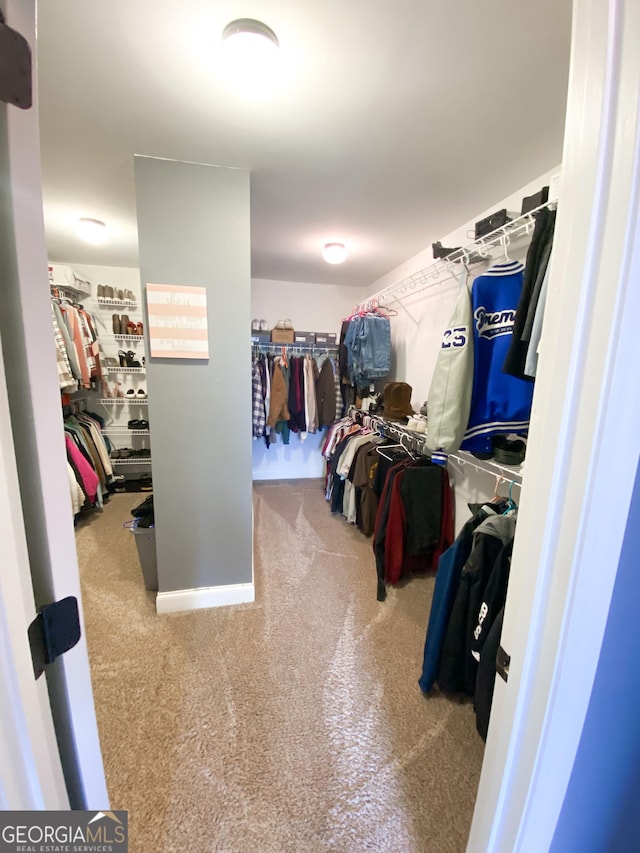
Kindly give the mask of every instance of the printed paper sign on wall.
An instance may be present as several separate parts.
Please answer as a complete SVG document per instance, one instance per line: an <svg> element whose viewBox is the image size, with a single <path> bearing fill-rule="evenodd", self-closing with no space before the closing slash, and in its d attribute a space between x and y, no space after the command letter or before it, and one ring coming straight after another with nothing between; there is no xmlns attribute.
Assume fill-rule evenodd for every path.
<svg viewBox="0 0 640 853"><path fill-rule="evenodd" d="M150 353L152 357L200 359L209 359L206 294L206 288L172 285L147 284L147 301Z"/></svg>

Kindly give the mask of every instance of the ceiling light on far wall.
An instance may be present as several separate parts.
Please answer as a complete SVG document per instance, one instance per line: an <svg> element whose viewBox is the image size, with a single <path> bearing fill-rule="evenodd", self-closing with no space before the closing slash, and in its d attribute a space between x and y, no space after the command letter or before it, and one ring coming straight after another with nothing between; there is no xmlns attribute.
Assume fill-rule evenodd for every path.
<svg viewBox="0 0 640 853"><path fill-rule="evenodd" d="M107 238L107 231L106 224L102 221L91 218L79 218L77 225L77 232L80 237L87 242L94 244L99 244L105 242Z"/></svg>
<svg viewBox="0 0 640 853"><path fill-rule="evenodd" d="M338 242L329 242L324 245L322 256L325 261L330 264L339 264L345 261L347 257L347 250L345 244Z"/></svg>
<svg viewBox="0 0 640 853"><path fill-rule="evenodd" d="M258 88L263 89L276 70L279 43L275 33L265 24L257 20L245 18L232 21L224 28L222 37L224 66L232 83L246 90L254 91Z"/></svg>

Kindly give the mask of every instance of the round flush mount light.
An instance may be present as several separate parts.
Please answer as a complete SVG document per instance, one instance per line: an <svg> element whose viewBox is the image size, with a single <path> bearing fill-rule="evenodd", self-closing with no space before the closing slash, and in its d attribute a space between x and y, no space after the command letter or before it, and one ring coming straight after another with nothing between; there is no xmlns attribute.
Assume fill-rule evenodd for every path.
<svg viewBox="0 0 640 853"><path fill-rule="evenodd" d="M231 21L223 30L223 42L228 46L238 49L248 45L251 50L266 50L271 52L279 47L279 43L276 34L265 24L255 19L244 18Z"/></svg>
<svg viewBox="0 0 640 853"><path fill-rule="evenodd" d="M102 221L91 218L79 218L77 225L77 234L85 241L94 244L99 244L105 242L107 235L107 231L106 224Z"/></svg>
<svg viewBox="0 0 640 853"><path fill-rule="evenodd" d="M347 257L347 250L345 244L337 242L329 242L324 245L322 256L327 263L335 265L345 261Z"/></svg>
<svg viewBox="0 0 640 853"><path fill-rule="evenodd" d="M225 26L222 36L222 57L225 71L231 83L237 87L251 93L257 89L262 90L269 84L269 79L274 75L277 63L279 43L275 33L265 24L255 19L244 18L234 20Z"/></svg>

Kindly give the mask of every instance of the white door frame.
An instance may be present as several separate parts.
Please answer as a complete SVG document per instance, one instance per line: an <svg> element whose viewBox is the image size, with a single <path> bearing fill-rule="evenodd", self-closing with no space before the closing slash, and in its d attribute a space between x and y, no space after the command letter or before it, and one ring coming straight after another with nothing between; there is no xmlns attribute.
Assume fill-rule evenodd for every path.
<svg viewBox="0 0 640 853"><path fill-rule="evenodd" d="M639 93L640 89L640 8L636 0L575 0L570 81L561 191L544 328L502 642L511 659L508 685L498 680L468 851L546 851L550 846L569 780L589 703L612 594L640 452L640 386L636 375L640 361L640 234L638 216L640 197ZM635 648L622 653L636 656Z"/></svg>
<svg viewBox="0 0 640 853"><path fill-rule="evenodd" d="M3 357L0 342L0 567L0 694L13 700L0 702L0 810L69 809L69 803L52 719L45 677L36 682L33 673L27 631L35 615L35 611L21 505L6 388Z"/></svg>
<svg viewBox="0 0 640 853"><path fill-rule="evenodd" d="M502 645L513 655L508 686L498 680L477 804L469 842L469 850L546 850L550 844L578 744L602 640L640 447L637 429L640 405L637 383L625 383L625 367L637 365L640 348L636 317L640 316L639 292L630 285L640 274L637 226L637 96L640 80L636 51L640 30L635 0L575 0L572 61L562 190L548 306L531 429ZM68 509L68 495L60 505L52 495L61 496L66 484L61 452L51 466L45 457L59 439L47 416L54 413L55 361L46 364L29 364L30 403L49 431L48 439L36 428L37 463L42 475L41 491L48 496L46 528L55 547L51 554L60 593L80 595L72 530L55 531ZM41 198L36 111L11 113L12 186L26 189L23 209L17 212L21 281L31 276L36 288L46 287L43 219L36 209ZM103 808L105 791L85 645L66 656L71 721L90 807ZM7 20L35 44L32 0L7 0ZM45 332L43 306L31 300L30 332ZM617 500L593 502L594 495L614 493ZM624 446L624 457L610 460Z"/></svg>
<svg viewBox="0 0 640 853"><path fill-rule="evenodd" d="M47 669L46 679L70 804L73 808L106 809L109 805L94 705L84 625L71 500L69 490L55 350L48 294L47 258L43 217L37 89L35 1L31 0L3 0L6 22L26 38L32 49L34 102L29 111L7 106L10 212L12 220L13 244L0 258L3 292L3 337L4 361L24 522L26 530L33 591L37 604L43 604L72 595L78 598L83 636L78 644ZM9 695L17 708L21 697L15 693ZM15 668L21 668L25 661L15 660Z"/></svg>

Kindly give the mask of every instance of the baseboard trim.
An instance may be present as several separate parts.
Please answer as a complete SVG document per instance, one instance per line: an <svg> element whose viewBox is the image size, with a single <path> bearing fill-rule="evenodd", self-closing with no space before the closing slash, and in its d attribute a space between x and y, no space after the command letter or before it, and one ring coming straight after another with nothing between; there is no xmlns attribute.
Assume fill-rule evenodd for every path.
<svg viewBox="0 0 640 853"><path fill-rule="evenodd" d="M158 593L156 597L156 610L158 614L189 611L253 602L255 598L254 582L250 583L179 590Z"/></svg>

